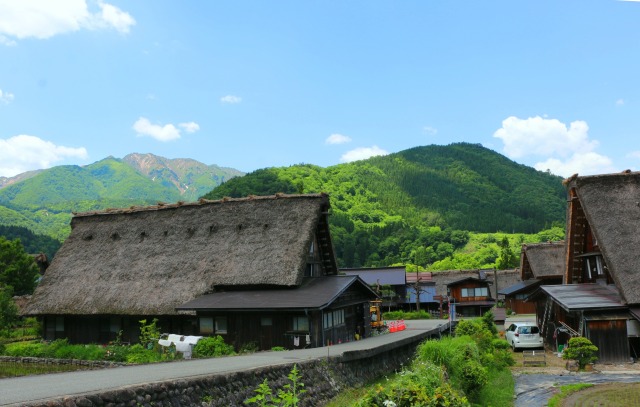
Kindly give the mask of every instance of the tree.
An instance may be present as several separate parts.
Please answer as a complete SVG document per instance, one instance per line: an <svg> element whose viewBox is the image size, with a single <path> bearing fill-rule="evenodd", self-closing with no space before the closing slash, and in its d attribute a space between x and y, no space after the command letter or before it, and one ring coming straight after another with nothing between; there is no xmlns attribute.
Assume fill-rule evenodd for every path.
<svg viewBox="0 0 640 407"><path fill-rule="evenodd" d="M13 300L13 295L11 287L3 287L0 284L0 331L5 329L8 331L15 323L18 319L18 310L16 305Z"/></svg>
<svg viewBox="0 0 640 407"><path fill-rule="evenodd" d="M515 267L517 266L518 259L513 251L510 246L508 238L505 235L498 245L499 245L500 249L500 254L496 262L496 269L503 270Z"/></svg>
<svg viewBox="0 0 640 407"><path fill-rule="evenodd" d="M563 350L563 359L570 360L577 360L580 369L584 369L587 364L595 362L597 359L598 348L587 338L583 337L574 337L569 340L568 347Z"/></svg>
<svg viewBox="0 0 640 407"><path fill-rule="evenodd" d="M5 238L0 236L0 285L11 286L15 295L21 295L30 294L34 291L39 273L38 268L33 257L26 253L19 239L10 241Z"/></svg>

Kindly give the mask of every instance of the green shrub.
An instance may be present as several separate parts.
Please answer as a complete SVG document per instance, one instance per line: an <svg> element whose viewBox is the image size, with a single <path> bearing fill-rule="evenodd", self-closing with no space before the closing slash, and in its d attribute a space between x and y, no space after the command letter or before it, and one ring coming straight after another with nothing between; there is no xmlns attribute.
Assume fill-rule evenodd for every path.
<svg viewBox="0 0 640 407"><path fill-rule="evenodd" d="M110 345L106 347L106 350L104 355L104 359L109 361L118 362L127 362L127 356L131 347L138 346L143 347L137 344L132 346L124 346Z"/></svg>
<svg viewBox="0 0 640 407"><path fill-rule="evenodd" d="M279 346L275 346L271 348L271 351L286 351L286 348Z"/></svg>
<svg viewBox="0 0 640 407"><path fill-rule="evenodd" d="M497 338L492 341L492 345L493 349L498 350L505 350L510 349L510 345L509 344L506 340L498 338Z"/></svg>
<svg viewBox="0 0 640 407"><path fill-rule="evenodd" d="M569 340L568 347L563 350L563 359L574 360L578 362L580 370L585 368L586 364L593 363L598 359L597 355L598 349L590 340L584 337L574 337Z"/></svg>
<svg viewBox="0 0 640 407"><path fill-rule="evenodd" d="M194 357L204 358L209 357L215 357L234 354L234 350L232 346L225 343L223 337L219 335L212 337L208 337L200 339L194 348L194 352L193 353Z"/></svg>
<svg viewBox="0 0 640 407"><path fill-rule="evenodd" d="M488 377L487 370L476 361L474 360L467 360L462 366L460 378L461 380L461 386L465 393L469 398L474 399L482 388L488 383Z"/></svg>
<svg viewBox="0 0 640 407"><path fill-rule="evenodd" d="M498 331L496 326L494 322L494 316L493 312L489 310L484 314L483 315L481 319L484 326L490 333L494 336L498 334Z"/></svg>
<svg viewBox="0 0 640 407"><path fill-rule="evenodd" d="M256 404L262 407L297 407L300 400L299 397L307 391L303 389L304 383L300 380L301 378L296 364L287 376L291 383L286 384L274 395L268 384L268 380L266 379L253 391L257 394L253 397L245 400L243 404Z"/></svg>
<svg viewBox="0 0 640 407"><path fill-rule="evenodd" d="M140 344L136 344L129 347L128 351L126 353L126 362L133 364L141 364L157 362L163 360L162 354L154 350L150 350L144 347Z"/></svg>
<svg viewBox="0 0 640 407"><path fill-rule="evenodd" d="M6 347L5 354L8 356L38 357L45 357L44 353L44 349L45 345L40 342L18 342L16 343L7 344Z"/></svg>
<svg viewBox="0 0 640 407"><path fill-rule="evenodd" d="M239 353L243 354L250 353L254 353L258 351L259 347L257 342L250 342L243 344L240 348Z"/></svg>
<svg viewBox="0 0 640 407"><path fill-rule="evenodd" d="M419 311L410 312L398 311L391 311L383 313L383 320L410 320L427 319L431 319L431 315L426 311L423 310Z"/></svg>
<svg viewBox="0 0 640 407"><path fill-rule="evenodd" d="M147 320L145 319L139 321L140 325L140 331L139 340L140 344L149 349L154 348L158 346L158 340L161 335L160 329L157 325L159 319L154 318L151 323L147 323Z"/></svg>
<svg viewBox="0 0 640 407"><path fill-rule="evenodd" d="M483 330L483 326L481 322L477 319L465 319L459 321L456 326L455 331L455 336L463 336L465 335L472 336L479 331Z"/></svg>

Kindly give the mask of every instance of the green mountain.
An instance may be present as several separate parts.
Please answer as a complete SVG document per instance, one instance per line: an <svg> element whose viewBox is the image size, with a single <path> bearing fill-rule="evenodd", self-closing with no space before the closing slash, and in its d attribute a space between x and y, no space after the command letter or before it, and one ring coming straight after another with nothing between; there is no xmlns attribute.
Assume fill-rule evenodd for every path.
<svg viewBox="0 0 640 407"><path fill-rule="evenodd" d="M407 262L411 262L425 266L448 257L457 249L464 247L470 237L466 231L484 232L534 233L565 221L565 192L561 178L514 162L495 152L479 145L459 143L446 146L417 147L397 153L325 168L309 165L298 165L285 168L266 168L226 182L203 197L210 199L219 199L225 196L238 197L255 194L326 192L330 194L332 206L331 226L339 262L342 267L376 266Z"/></svg>
<svg viewBox="0 0 640 407"><path fill-rule="evenodd" d="M245 174L235 169L204 164L192 159L169 159L151 154L142 154L134 153L124 157L123 162L129 165L139 173L169 188L174 187L179 191L182 199L188 201L193 201L205 193L231 178L244 175Z"/></svg>
<svg viewBox="0 0 640 407"><path fill-rule="evenodd" d="M60 166L3 180L5 187L0 189L0 225L24 227L39 235L46 235L61 241L68 235L71 212L77 212L135 205L150 205L159 202L175 202L181 200L192 200L225 180L243 174L236 170L204 165L193 160L171 160L149 154L130 154L122 160L110 157L86 166Z"/></svg>

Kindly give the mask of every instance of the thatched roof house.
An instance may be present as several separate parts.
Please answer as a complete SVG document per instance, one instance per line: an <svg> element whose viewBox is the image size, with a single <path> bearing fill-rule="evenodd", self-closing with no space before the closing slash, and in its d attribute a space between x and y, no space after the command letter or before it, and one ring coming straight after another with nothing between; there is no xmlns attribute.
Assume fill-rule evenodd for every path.
<svg viewBox="0 0 640 407"><path fill-rule="evenodd" d="M550 342L554 340L560 342L558 334L564 331L589 338L599 349L599 362L624 362L640 351L640 342L638 335L640 325L629 307L640 304L640 263L637 253L640 242L638 231L640 224L640 173L626 171L622 173L590 176L572 176L564 182L568 193L567 222L562 286L543 286L530 297L536 300L537 313L542 332Z"/></svg>
<svg viewBox="0 0 640 407"><path fill-rule="evenodd" d="M565 246L563 241L551 242L532 244L526 244L522 245L520 267L522 280L535 279L561 279L564 273L565 261Z"/></svg>
<svg viewBox="0 0 640 407"><path fill-rule="evenodd" d="M175 308L199 296L231 286L295 286L301 283L306 269L309 249L316 238L322 239L327 248L331 248L327 220L329 201L327 195L299 195L262 197L146 207L76 214L71 221L72 231L45 274L25 312L30 315L53 314L74 314L169 315L176 314ZM327 250L321 265L327 274L337 274L337 269L332 250Z"/></svg>
<svg viewBox="0 0 640 407"><path fill-rule="evenodd" d="M22 314L43 318L47 340L65 336L76 342L105 341L113 338L120 330L135 341L139 318L158 317L163 329L182 334L202 333L205 325L212 335L210 319L216 318L216 333L225 333L225 339L237 345L252 340L246 336L257 333L264 321L277 321L279 328L271 343L286 346L279 335L296 327L309 326L307 334L316 333L315 343L322 344L321 338L339 340L366 325L363 304L377 296L359 279L349 282L348 289L337 283L337 266L328 226L329 197L325 194L301 195L280 195L183 203L75 214L71 222L72 232L59 251ZM269 298L294 294L294 290L314 288L332 302L316 309L317 315L308 312L319 298L309 298L302 316L295 314L301 307L263 318L256 314L213 315L210 307L205 319L196 310L186 313L178 307L213 293L236 292L236 299L270 291ZM335 307L337 321L324 330L321 318ZM308 283L313 278L330 281ZM343 315L350 315L347 327ZM235 327L242 330L241 334L234 334ZM297 296L304 302L302 290Z"/></svg>
<svg viewBox="0 0 640 407"><path fill-rule="evenodd" d="M568 212L567 242L580 249L568 251L565 283L576 283L588 279L583 259L591 253L601 254L604 261L602 275L612 278L621 294L624 301L629 304L640 304L640 263L637 253L640 246L640 235L638 231L640 224L640 172L626 172L622 173L591 176L575 176L566 181L570 201ZM593 237L592 241L584 241L582 236Z"/></svg>

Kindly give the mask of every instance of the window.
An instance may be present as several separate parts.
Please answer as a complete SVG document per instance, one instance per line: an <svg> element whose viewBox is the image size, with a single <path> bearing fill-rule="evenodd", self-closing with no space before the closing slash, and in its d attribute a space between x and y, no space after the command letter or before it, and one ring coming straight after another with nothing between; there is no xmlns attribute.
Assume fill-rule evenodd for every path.
<svg viewBox="0 0 640 407"><path fill-rule="evenodd" d="M227 332L227 317L221 316L217 317L215 317L215 333L218 334L226 334Z"/></svg>
<svg viewBox="0 0 640 407"><path fill-rule="evenodd" d="M261 320L261 326L271 326L273 325L272 318L270 317L262 317Z"/></svg>
<svg viewBox="0 0 640 407"><path fill-rule="evenodd" d="M295 331L309 331L309 321L307 317L297 316L299 317L293 317L293 323L292 330Z"/></svg>
<svg viewBox="0 0 640 407"><path fill-rule="evenodd" d="M211 317L200 317L200 334L208 334L210 335L214 333L214 327L213 318Z"/></svg>
<svg viewBox="0 0 640 407"><path fill-rule="evenodd" d="M333 314L330 312L328 312L324 314L324 320L323 327L326 329L331 328L333 325Z"/></svg>
<svg viewBox="0 0 640 407"><path fill-rule="evenodd" d="M323 328L327 329L336 326L345 325L345 312L343 308L339 310L329 311L324 314Z"/></svg>
<svg viewBox="0 0 640 407"><path fill-rule="evenodd" d="M604 276L604 268L602 256L597 255L595 256L591 256L585 257L585 266L587 277L589 280Z"/></svg>
<svg viewBox="0 0 640 407"><path fill-rule="evenodd" d="M333 320L334 326L344 325L345 321L345 316L344 309L339 310L333 311Z"/></svg>
<svg viewBox="0 0 640 407"><path fill-rule="evenodd" d="M464 297L480 297L484 296L484 297L488 296L488 288L486 287L477 287L475 288L462 288L461 291L461 296Z"/></svg>

